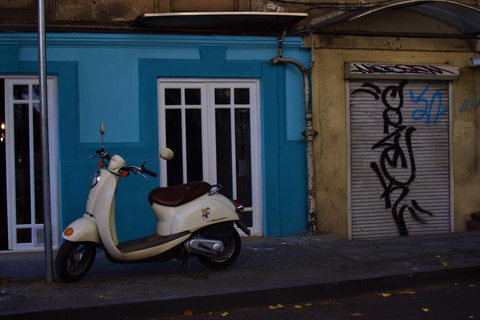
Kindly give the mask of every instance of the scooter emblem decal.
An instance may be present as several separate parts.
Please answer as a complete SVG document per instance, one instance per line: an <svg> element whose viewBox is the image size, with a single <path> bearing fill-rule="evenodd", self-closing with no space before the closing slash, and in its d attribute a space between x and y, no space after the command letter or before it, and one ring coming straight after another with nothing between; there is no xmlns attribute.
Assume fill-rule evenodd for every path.
<svg viewBox="0 0 480 320"><path fill-rule="evenodd" d="M204 220L209 217L210 214L209 210L211 209L208 207L204 209L202 209L202 214L203 220Z"/></svg>

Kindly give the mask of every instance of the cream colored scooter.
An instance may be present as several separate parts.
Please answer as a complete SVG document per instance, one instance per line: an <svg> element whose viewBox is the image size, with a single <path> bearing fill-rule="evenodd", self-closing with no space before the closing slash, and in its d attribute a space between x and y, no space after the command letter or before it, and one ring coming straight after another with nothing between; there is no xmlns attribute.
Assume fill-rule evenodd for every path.
<svg viewBox="0 0 480 320"><path fill-rule="evenodd" d="M118 243L115 223L115 196L117 185L122 177L127 178L130 172L140 175L147 179L146 175L156 177L155 173L144 168L146 162L162 158L168 160L173 158L173 151L167 148L161 150L160 157L145 161L141 166L127 165L120 155L110 156L105 150L103 144L104 129L102 122L100 130L102 137L102 147L94 157L100 157L99 167L108 166L94 173L91 178L90 190L84 215L70 224L61 235L65 240L57 254L55 264L57 274L65 282L79 281L90 269L95 259L97 248L105 250L105 254L110 261L120 263L159 261L168 261L175 258L180 259L188 265L190 257L196 256L204 266L215 269L222 269L231 265L238 257L241 247L241 241L234 224L249 236L250 232L240 219L240 214L244 207L238 200L230 200L219 193L221 185L212 186L206 182L200 181L172 187L161 187L153 189L148 196L148 200L158 220L155 234L146 237Z"/></svg>

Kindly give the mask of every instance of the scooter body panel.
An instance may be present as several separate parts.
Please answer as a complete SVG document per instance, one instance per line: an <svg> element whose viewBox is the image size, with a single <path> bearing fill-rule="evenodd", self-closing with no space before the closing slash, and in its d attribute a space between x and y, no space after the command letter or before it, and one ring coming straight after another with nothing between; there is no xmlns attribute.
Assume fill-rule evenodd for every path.
<svg viewBox="0 0 480 320"><path fill-rule="evenodd" d="M115 197L116 187L120 178L118 175L113 174L107 170L103 169L101 171L101 177L97 185L90 190L87 202L87 210L92 210L91 214L93 215L96 220L100 236L104 247L110 254L114 258L120 260L124 259L122 253L118 250L117 245L118 244L115 225Z"/></svg>
<svg viewBox="0 0 480 320"><path fill-rule="evenodd" d="M222 222L241 220L240 219L231 201L219 194L209 195L207 194L199 198L180 207L176 213L172 221L170 232L172 234L188 230L192 232L210 225Z"/></svg>
<svg viewBox="0 0 480 320"><path fill-rule="evenodd" d="M96 220L88 214L84 214L82 217L72 222L65 230L62 234L63 238L69 241L76 242L94 242L102 245L102 243L97 225Z"/></svg>

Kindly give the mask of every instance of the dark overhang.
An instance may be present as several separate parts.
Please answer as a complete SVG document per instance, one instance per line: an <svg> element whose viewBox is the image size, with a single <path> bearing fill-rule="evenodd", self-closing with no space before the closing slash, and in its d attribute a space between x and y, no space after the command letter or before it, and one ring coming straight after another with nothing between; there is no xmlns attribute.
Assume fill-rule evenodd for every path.
<svg viewBox="0 0 480 320"><path fill-rule="evenodd" d="M144 28L153 28L165 31L201 31L214 32L219 31L224 32L247 33L280 33L284 30L289 28L307 17L308 13L264 12L182 12L180 13L149 13L143 14L135 19L134 26Z"/></svg>
<svg viewBox="0 0 480 320"><path fill-rule="evenodd" d="M350 11L331 19L327 20L315 25L309 27L314 30L319 31L330 25L352 21L369 15L379 11L388 9L403 10L421 14L442 22L457 29L466 35L475 36L480 35L480 8L467 5L457 2L441 0L426 1L418 0L408 0L386 5L375 6L364 9Z"/></svg>

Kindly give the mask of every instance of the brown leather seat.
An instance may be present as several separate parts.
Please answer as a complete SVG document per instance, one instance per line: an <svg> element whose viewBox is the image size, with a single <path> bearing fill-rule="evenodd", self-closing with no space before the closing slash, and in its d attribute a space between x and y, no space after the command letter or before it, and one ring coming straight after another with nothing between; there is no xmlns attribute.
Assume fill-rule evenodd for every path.
<svg viewBox="0 0 480 320"><path fill-rule="evenodd" d="M202 181L197 181L193 182L190 182L186 184L170 187L161 187L153 189L148 196L148 200L151 204L156 203L160 205L169 206L178 206L184 204L197 198L201 196L210 191L212 187L209 183Z"/></svg>

